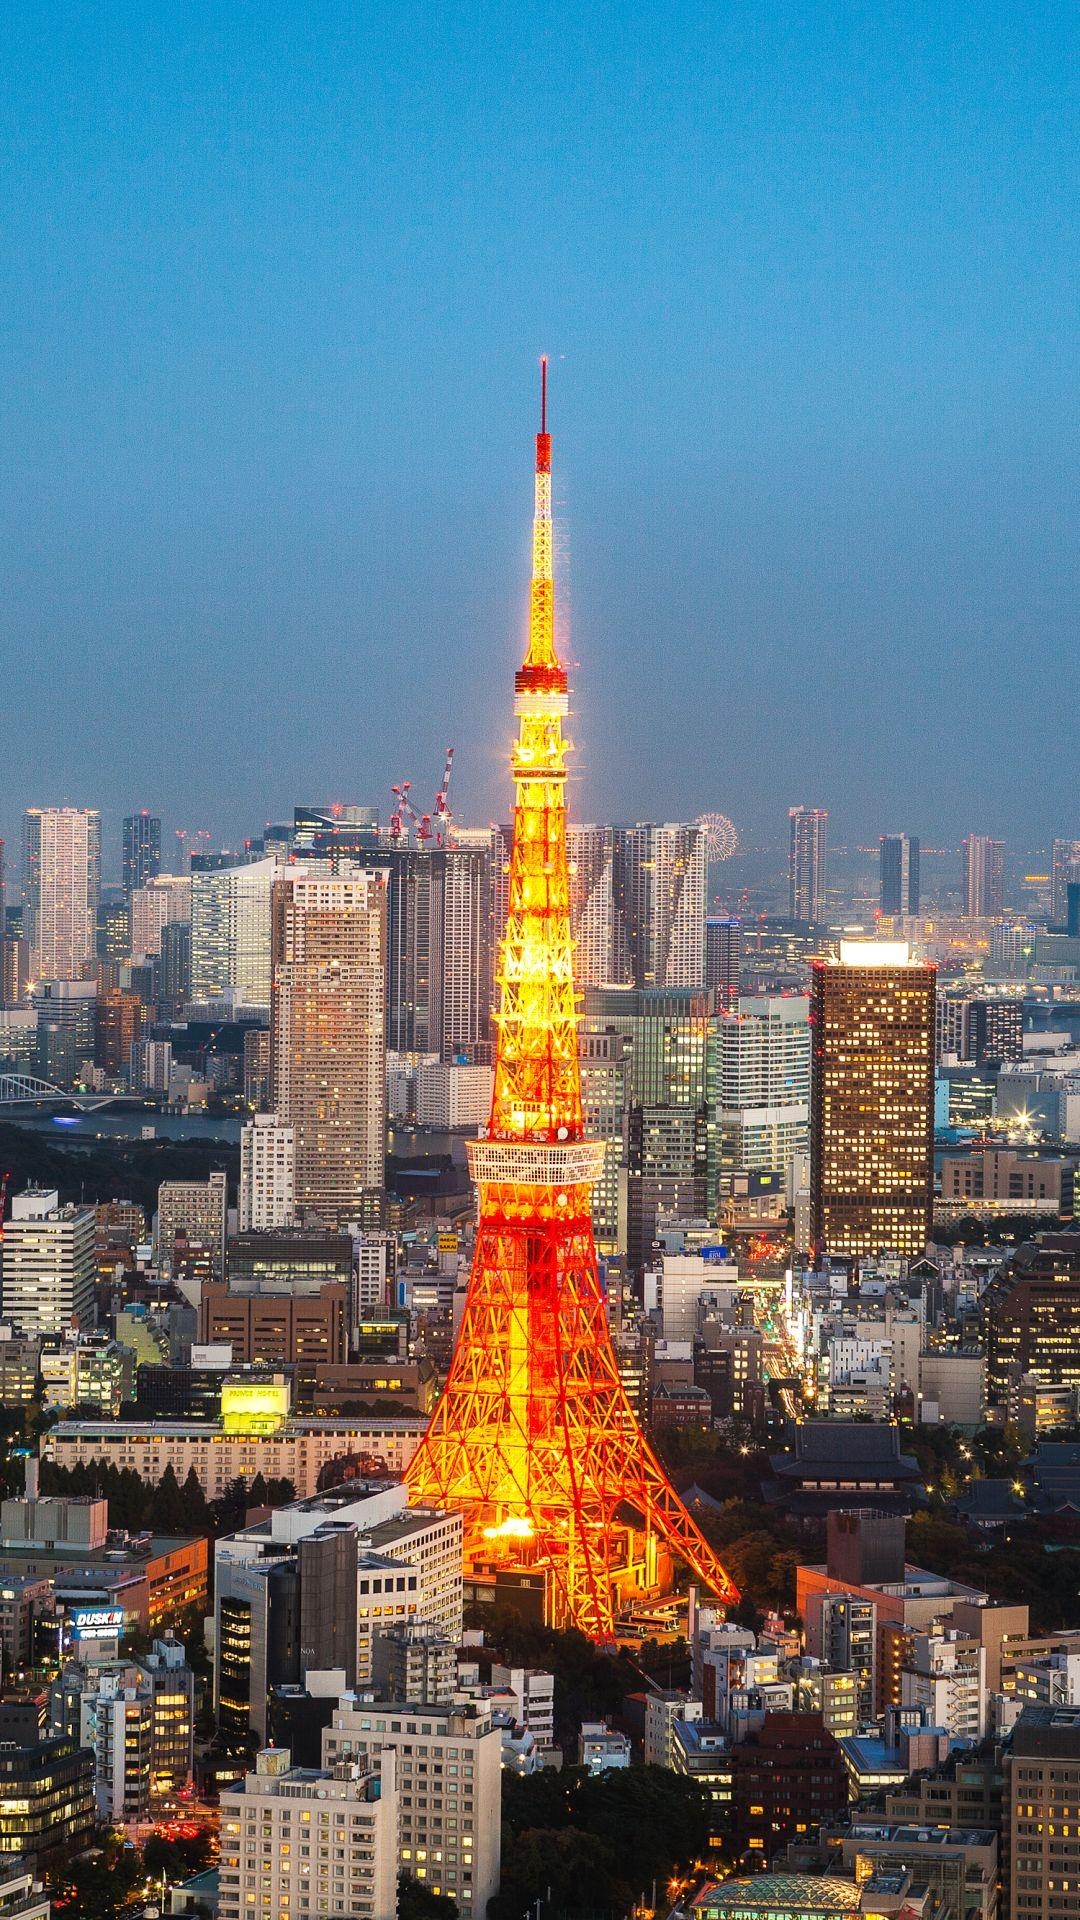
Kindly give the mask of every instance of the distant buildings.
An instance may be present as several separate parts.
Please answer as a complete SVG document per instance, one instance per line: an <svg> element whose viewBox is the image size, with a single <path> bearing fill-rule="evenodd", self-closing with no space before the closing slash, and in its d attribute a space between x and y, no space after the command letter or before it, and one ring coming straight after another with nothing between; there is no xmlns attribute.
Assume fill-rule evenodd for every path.
<svg viewBox="0 0 1080 1920"><path fill-rule="evenodd" d="M61 1205L57 1191L29 1189L13 1197L2 1246L3 1316L29 1333L61 1334L74 1323L85 1328L94 1324L96 1216L93 1206Z"/></svg>
<svg viewBox="0 0 1080 1920"><path fill-rule="evenodd" d="M789 918L801 922L817 922L825 917L828 811L800 806L789 809Z"/></svg>
<svg viewBox="0 0 1080 1920"><path fill-rule="evenodd" d="M868 1256L886 1249L909 1257L924 1252L932 1227L935 968L914 962L905 944L841 941L839 960L817 960L812 965L811 1226L816 1249L832 1254Z"/></svg>
<svg viewBox="0 0 1080 1920"><path fill-rule="evenodd" d="M241 1233L293 1226L295 1222L295 1131L292 1126L284 1125L276 1114L257 1114L241 1129L241 1147L238 1224Z"/></svg>
<svg viewBox="0 0 1080 1920"><path fill-rule="evenodd" d="M23 922L33 951L32 970L36 979L77 980L94 956L101 881L101 843L100 814L95 810L50 807L29 809L24 813L26 909Z"/></svg>
<svg viewBox="0 0 1080 1920"><path fill-rule="evenodd" d="M125 895L129 900L136 890L145 887L159 876L161 865L161 820L143 809L123 820L122 861L122 881Z"/></svg>
<svg viewBox="0 0 1080 1920"><path fill-rule="evenodd" d="M239 1004L266 1007L270 1002L271 956L270 933L270 896L278 865L275 858L219 853L191 857L190 993L194 1003L214 1003L231 993Z"/></svg>
<svg viewBox="0 0 1080 1920"><path fill-rule="evenodd" d="M808 999L802 995L739 998L719 1024L718 1115L721 1165L728 1168L777 1171L786 1175L796 1155L807 1151L809 1139L811 1042Z"/></svg>
<svg viewBox="0 0 1080 1920"><path fill-rule="evenodd" d="M1000 916L1004 910L1004 843L988 836L972 834L964 839L965 913L971 918L989 918Z"/></svg>
<svg viewBox="0 0 1080 1920"><path fill-rule="evenodd" d="M1052 844L1051 883L1051 924L1064 930L1068 923L1068 886L1080 882L1080 840L1055 839Z"/></svg>
<svg viewBox="0 0 1080 1920"><path fill-rule="evenodd" d="M903 834L882 836L880 843L880 904L882 914L890 916L917 915L920 910L919 839Z"/></svg>

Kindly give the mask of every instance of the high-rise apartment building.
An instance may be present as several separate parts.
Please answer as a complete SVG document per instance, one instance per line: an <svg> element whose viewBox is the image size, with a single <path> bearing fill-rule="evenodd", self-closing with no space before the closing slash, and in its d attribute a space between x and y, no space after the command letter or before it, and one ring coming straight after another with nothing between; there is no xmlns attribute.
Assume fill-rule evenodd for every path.
<svg viewBox="0 0 1080 1920"><path fill-rule="evenodd" d="M1074 1236L1044 1234L1039 1243L1023 1246L995 1275L980 1300L986 1356L986 1403L1004 1417L1015 1420L1018 1415L1022 1381L1027 1375L1045 1386L1080 1386L1080 1256L1074 1248Z"/></svg>
<svg viewBox="0 0 1080 1920"><path fill-rule="evenodd" d="M136 889L144 887L161 873L161 820L144 809L123 820L122 865L122 879L125 894L129 899Z"/></svg>
<svg viewBox="0 0 1080 1920"><path fill-rule="evenodd" d="M964 839L965 910L968 917L987 918L1000 916L1004 910L1004 843L988 836L971 834Z"/></svg>
<svg viewBox="0 0 1080 1920"><path fill-rule="evenodd" d="M906 834L881 836L880 845L880 904L882 914L890 916L917 915L920 909L920 841Z"/></svg>
<svg viewBox="0 0 1080 1920"><path fill-rule="evenodd" d="M130 952L138 960L161 955L163 929L166 925L177 922L191 923L191 876L160 875L133 890L130 896Z"/></svg>
<svg viewBox="0 0 1080 1920"><path fill-rule="evenodd" d="M733 917L707 918L705 929L705 986L719 994L722 1010L731 1010L738 1002L742 945L742 921Z"/></svg>
<svg viewBox="0 0 1080 1920"><path fill-rule="evenodd" d="M914 962L905 943L841 941L839 959L816 960L812 967L811 1184L812 1231L817 1253L870 1257L886 1249L909 1257L924 1252L932 1224L935 1015L935 968Z"/></svg>
<svg viewBox="0 0 1080 1920"><path fill-rule="evenodd" d="M793 920L810 923L822 920L825 916L828 811L800 805L789 809L789 917Z"/></svg>
<svg viewBox="0 0 1080 1920"><path fill-rule="evenodd" d="M98 993L95 1004L94 1063L112 1078L130 1075L135 1046L141 1037L144 1017L143 1003L137 994L119 989L108 989Z"/></svg>
<svg viewBox="0 0 1080 1920"><path fill-rule="evenodd" d="M574 962L576 983L581 987L609 984L614 978L614 904L613 881L615 831L611 826L567 825L567 849L570 866L570 897L571 931L575 943Z"/></svg>
<svg viewBox="0 0 1080 1920"><path fill-rule="evenodd" d="M212 1171L206 1181L163 1181L159 1187L156 1229L157 1259L166 1270L171 1269L178 1234L210 1251L212 1278L223 1277L227 1218L227 1176L224 1171Z"/></svg>
<svg viewBox="0 0 1080 1920"><path fill-rule="evenodd" d="M191 869L191 999L197 1003L211 1002L231 994L240 1004L269 1005L271 969L271 889L279 867L277 860L249 855L210 854L192 856Z"/></svg>
<svg viewBox="0 0 1080 1920"><path fill-rule="evenodd" d="M807 1152L809 1137L810 1094L810 1044L809 1001L802 995L743 998L721 1020L718 1099L721 1165L733 1169L788 1172L796 1154Z"/></svg>
<svg viewBox="0 0 1080 1920"><path fill-rule="evenodd" d="M35 978L77 980L95 955L98 907L100 894L100 814L95 810L50 807L28 809L24 817L26 898Z"/></svg>
<svg viewBox="0 0 1080 1920"><path fill-rule="evenodd" d="M296 1205L300 1216L336 1226L363 1218L365 1195L384 1186L386 1146L385 1013L386 873L320 871L312 868L285 870L273 890L273 964L271 1014L271 1102L284 1124L295 1129Z"/></svg>
<svg viewBox="0 0 1080 1920"><path fill-rule="evenodd" d="M295 1129L282 1123L276 1114L257 1114L242 1128L239 1195L239 1229L241 1233L292 1226L295 1222Z"/></svg>
<svg viewBox="0 0 1080 1920"><path fill-rule="evenodd" d="M1064 928L1067 924L1068 900L1068 885L1080 882L1080 839L1055 839L1052 844L1051 875L1051 921L1054 926Z"/></svg>
<svg viewBox="0 0 1080 1920"><path fill-rule="evenodd" d="M242 1920L242 1916L272 1911L278 1919L333 1914L341 1920L395 1920L397 1909L397 1836L399 1795L396 1786L397 1755L392 1751L374 1751L365 1767L344 1762L324 1771L293 1767L287 1747L260 1750L253 1773L221 1795L221 1881L219 1907L220 1920Z"/></svg>
<svg viewBox="0 0 1080 1920"><path fill-rule="evenodd" d="M612 878L614 954L610 980L643 988L696 988L704 985L707 846L705 830L695 823L643 824L614 829Z"/></svg>
<svg viewBox="0 0 1080 1920"><path fill-rule="evenodd" d="M58 1191L30 1189L13 1197L2 1248L3 1317L25 1331L60 1335L74 1323L84 1330L93 1327L96 1272L96 1214L93 1206L60 1205Z"/></svg>
<svg viewBox="0 0 1080 1920"><path fill-rule="evenodd" d="M179 1018L191 997L191 925L185 921L169 921L162 927L161 934L159 977L159 1002L163 1016Z"/></svg>

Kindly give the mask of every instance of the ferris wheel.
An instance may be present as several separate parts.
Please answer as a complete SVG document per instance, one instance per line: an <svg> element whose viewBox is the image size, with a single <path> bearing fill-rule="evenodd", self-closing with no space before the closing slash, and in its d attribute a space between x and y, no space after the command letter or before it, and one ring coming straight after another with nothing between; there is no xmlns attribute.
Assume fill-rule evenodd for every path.
<svg viewBox="0 0 1080 1920"><path fill-rule="evenodd" d="M710 864L718 864L729 859L736 853L739 843L738 832L732 821L726 816L718 812L708 812L699 817L697 823L705 832Z"/></svg>

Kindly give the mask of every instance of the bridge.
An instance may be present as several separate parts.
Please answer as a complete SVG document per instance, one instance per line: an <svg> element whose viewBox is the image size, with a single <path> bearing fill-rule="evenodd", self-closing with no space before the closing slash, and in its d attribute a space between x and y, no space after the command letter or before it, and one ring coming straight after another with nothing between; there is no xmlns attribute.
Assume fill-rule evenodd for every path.
<svg viewBox="0 0 1080 1920"><path fill-rule="evenodd" d="M82 1112L90 1112L109 1105L120 1095L83 1095L59 1088L33 1076L16 1073L0 1073L0 1111L7 1107L34 1105L42 1106L57 1103L73 1106Z"/></svg>

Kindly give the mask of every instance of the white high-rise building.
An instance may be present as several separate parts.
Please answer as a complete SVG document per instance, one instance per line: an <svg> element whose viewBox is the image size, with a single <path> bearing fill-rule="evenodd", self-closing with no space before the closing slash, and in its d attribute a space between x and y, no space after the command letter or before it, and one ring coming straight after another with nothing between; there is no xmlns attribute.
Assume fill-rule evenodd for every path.
<svg viewBox="0 0 1080 1920"><path fill-rule="evenodd" d="M270 913L272 884L280 869L276 859L243 856L207 855L193 857L191 877L191 996L194 1003L214 1001L232 993L240 1004L267 1006L270 1001L271 959Z"/></svg>
<svg viewBox="0 0 1080 1920"><path fill-rule="evenodd" d="M789 915L792 920L814 923L824 918L826 907L826 878L828 810L799 806L789 809Z"/></svg>
<svg viewBox="0 0 1080 1920"><path fill-rule="evenodd" d="M375 1230L354 1233L354 1259L356 1275L355 1296L355 1310L358 1320L385 1308L388 1302L388 1285L394 1269L396 1237L392 1232Z"/></svg>
<svg viewBox="0 0 1080 1920"><path fill-rule="evenodd" d="M705 830L695 823L640 824L613 829L613 863L614 949L609 981L644 987L703 987L705 974L705 926L707 895L707 843Z"/></svg>
<svg viewBox="0 0 1080 1920"><path fill-rule="evenodd" d="M423 1882L433 1892L451 1896L464 1920L482 1920L500 1880L502 1735L486 1707L471 1704L467 1707L375 1705L345 1696L333 1713L330 1727L323 1732L323 1767L334 1767L343 1760L366 1767L392 1751L397 1757L400 1800L397 1870Z"/></svg>
<svg viewBox="0 0 1080 1920"><path fill-rule="evenodd" d="M239 1228L241 1232L270 1230L295 1225L295 1129L281 1122L277 1114L257 1114L241 1130L239 1202Z"/></svg>
<svg viewBox="0 0 1080 1920"><path fill-rule="evenodd" d="M254 1771L238 1786L222 1793L220 1815L221 1866L219 1920L238 1920L253 1914L271 1914L278 1920L316 1920L316 1915L334 1915L336 1920L395 1920L397 1909L398 1756L389 1742L384 1749L374 1749L362 1766L346 1760L323 1771L292 1767L289 1749L264 1749L257 1754Z"/></svg>
<svg viewBox="0 0 1080 1920"><path fill-rule="evenodd" d="M575 984L581 988L612 983L614 979L614 896L613 892L614 830L611 826L577 825L567 825L567 849L570 866L571 929L575 944L574 967Z"/></svg>
<svg viewBox="0 0 1080 1920"><path fill-rule="evenodd" d="M803 995L781 996L741 997L735 1010L724 1015L720 1024L718 1116L722 1165L732 1169L788 1172L796 1155L809 1149L810 1055L809 1000Z"/></svg>
<svg viewBox="0 0 1080 1920"><path fill-rule="evenodd" d="M163 929L166 924L190 922L192 884L190 876L166 874L158 876L132 891L130 906L131 921L130 950L135 961L160 955Z"/></svg>
<svg viewBox="0 0 1080 1920"><path fill-rule="evenodd" d="M964 839L965 912L969 917L986 918L1002 915L1004 909L1004 843L989 836L971 834Z"/></svg>
<svg viewBox="0 0 1080 1920"><path fill-rule="evenodd" d="M286 869L275 884L273 903L273 980L271 1018L271 1103L283 1122L296 1130L296 1205L301 1218L310 1216L331 1226L364 1218L364 1195L384 1187L386 1142L386 1006L385 991L386 879L382 872Z"/></svg>
<svg viewBox="0 0 1080 1920"><path fill-rule="evenodd" d="M60 1205L57 1190L30 1190L14 1196L2 1247L3 1317L25 1331L60 1335L74 1322L85 1331L94 1326L96 1214L92 1206Z"/></svg>
<svg viewBox="0 0 1080 1920"><path fill-rule="evenodd" d="M33 973L37 979L78 980L96 951L96 922L100 893L101 815L95 810L50 807L27 809L24 818L26 886Z"/></svg>

